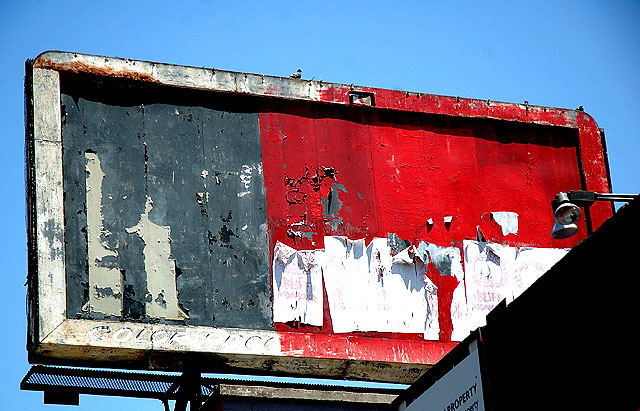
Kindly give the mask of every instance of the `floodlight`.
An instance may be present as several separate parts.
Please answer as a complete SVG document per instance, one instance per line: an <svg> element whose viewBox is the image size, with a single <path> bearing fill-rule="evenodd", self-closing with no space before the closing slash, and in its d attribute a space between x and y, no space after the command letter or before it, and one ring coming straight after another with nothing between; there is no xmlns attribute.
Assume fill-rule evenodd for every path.
<svg viewBox="0 0 640 411"><path fill-rule="evenodd" d="M556 209L554 213L555 218L556 222L562 225L566 225L573 224L578 221L581 215L581 212L579 207L572 203L567 202L559 205Z"/></svg>
<svg viewBox="0 0 640 411"><path fill-rule="evenodd" d="M554 239L562 239L570 237L578 231L578 227L575 223L580 219L581 213L580 207L588 207L596 201L629 202L639 195L625 194L601 193L586 191L570 191L566 192L561 192L557 194L552 202L555 222L551 234Z"/></svg>

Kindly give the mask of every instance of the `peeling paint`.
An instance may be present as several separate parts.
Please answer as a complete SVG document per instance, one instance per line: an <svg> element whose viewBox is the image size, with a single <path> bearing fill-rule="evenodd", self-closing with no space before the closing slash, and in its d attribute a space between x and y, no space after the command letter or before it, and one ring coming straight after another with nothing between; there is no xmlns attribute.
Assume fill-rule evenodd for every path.
<svg viewBox="0 0 640 411"><path fill-rule="evenodd" d="M158 322L181 322L189 326L242 327L250 329L272 328L270 265L260 144L257 114L238 110L225 98L203 107L187 91L176 94L177 104L155 101L155 92L139 84L126 86L113 95L127 99L125 104L112 105L103 92L124 84L110 79L83 78L80 85L75 83L76 76L67 73L68 78L60 100L68 113L62 126L65 143L65 211L68 222L66 234L70 245L65 255L69 263L65 272L68 292L66 317L71 318L96 319L115 317L123 321ZM84 155L86 150L97 152L106 176L102 187L104 224L101 240L117 253L117 257L103 258L95 265L120 271L122 278L122 309L111 310L116 315L88 312L90 294L104 298L119 291L108 284L98 284L98 289L88 283L88 269L86 231L85 164ZM151 199L151 210L144 216L147 197ZM250 192L239 199L238 192Z"/></svg>
<svg viewBox="0 0 640 411"><path fill-rule="evenodd" d="M393 233L387 233L387 244L391 249L392 254L397 254L411 246L411 242L405 239L401 239L397 234Z"/></svg>
<svg viewBox="0 0 640 411"><path fill-rule="evenodd" d="M237 193L238 198L242 198L249 194L251 194L252 180L254 173L262 174L262 168L261 164L257 164L249 165L243 164L239 173L239 178L244 190Z"/></svg>
<svg viewBox="0 0 640 411"><path fill-rule="evenodd" d="M124 229L130 234L137 234L144 243L143 251L145 270L147 277L147 297L152 301L146 301L146 312L147 316L178 320L188 318L188 316L179 306L176 283L176 263L171 254L171 230L169 226L161 226L150 220L149 215L153 207L153 200L147 195L145 207L145 212L141 214L139 222L135 226Z"/></svg>
<svg viewBox="0 0 640 411"><path fill-rule="evenodd" d="M43 225L43 231L46 238L50 238L51 242L49 245L49 255L51 260L61 259L63 256L63 252L64 248L61 239L63 233L61 227L52 219L48 219Z"/></svg>
<svg viewBox="0 0 640 411"><path fill-rule="evenodd" d="M339 215L339 211L341 210L343 203L339 197L339 193L342 192L346 193L348 192L343 184L333 183L326 198L322 198L323 210L326 225L327 223L333 230L337 230L338 226L344 220Z"/></svg>
<svg viewBox="0 0 640 411"><path fill-rule="evenodd" d="M438 272L439 276L454 277L457 284L451 295L451 302L449 307L446 307L450 315L452 330L451 339L454 341L459 341L465 338L468 334L466 319L467 315L467 302L464 279L464 272L462 264L461 250L456 247L444 247L422 241L418 246L416 254L422 258L425 263L431 263Z"/></svg>
<svg viewBox="0 0 640 411"><path fill-rule="evenodd" d="M343 110L349 96L349 86L285 80L235 73L55 52L37 59L35 71L63 77L61 102L55 95L60 83L40 83L53 96L44 117L41 110L35 110L35 150L47 150L47 156L38 158L30 181L36 188L30 222L37 231L38 315L44 315L38 331L49 338L41 349L48 354L61 337L58 317L65 316L63 325L88 323L75 320L91 292L104 300L119 293L114 287L88 284L88 267L119 270L143 316L145 302L168 306L171 297L165 289L146 297L143 245L151 242L126 233L124 229L137 223L147 195L156 201L149 217L168 229L168 260L173 259L181 300L190 315L185 332L161 319L123 316L100 341L111 341L120 350L127 337L135 349L167 349L170 341L183 350L184 336L209 325L248 328L272 327L268 254L277 241L308 245L309 235L322 245L325 233L369 240L393 232L416 245L421 240L460 247L463 240L475 236L477 217L485 213L486 239L506 244L518 233L517 243L558 247L539 218L548 207L544 195L555 182L604 192L608 181L603 160L602 137L594 121L585 114L564 110L363 88L363 93L375 94L375 110ZM427 275L437 286L442 330L437 343L423 344L412 336L336 335L330 325L317 330L280 333L289 354L314 358L289 360L300 368L287 369L279 359L268 359L269 372L298 370L307 365L311 370L344 367L342 377L360 360L435 363L450 345L449 302L455 340L454 306L466 291L453 266L433 258ZM104 210L94 206L90 224L99 233L91 247L95 257L87 259L84 154L86 148L97 150L108 176L104 181ZM371 281L387 286L397 270L411 269L412 248L397 249L392 264L383 255L372 255ZM119 92L101 93L123 78L180 87L167 94L179 104L162 103L128 81L125 100L118 101ZM243 340L207 329L205 352L225 349L222 345L238 341L232 352L261 353L253 344L270 340L249 333ZM84 358L122 359L118 351L93 350L74 327L66 335ZM490 210L516 210L522 219L518 231L511 222L492 217ZM241 166L256 163L262 155L265 171L264 185L254 174L243 176ZM308 169L308 180L292 187L283 183L283 174ZM490 247L484 250L486 267L508 262ZM611 212L594 205L590 223L596 228ZM331 208L335 193L340 197L339 221L326 220ZM339 180L324 172L317 164L330 165L341 172ZM84 85L92 75L102 85L89 93ZM219 303L209 304L219 294L234 312L227 314ZM217 216L233 209L235 221L221 223ZM246 315L251 298L264 315ZM192 106L195 94L206 98L206 107ZM342 183L350 192L331 191L333 182ZM258 356L222 360L262 362ZM127 330L129 319L161 324L136 324ZM346 303L360 289L345 289ZM455 223L442 227L444 215L453 216ZM60 119L60 103L69 108L74 107ZM244 100L248 94L277 97ZM61 167L56 155L65 151L65 164ZM191 125L174 117L195 117ZM206 90L217 90L213 100L205 96ZM340 358L348 361L330 364L327 358ZM41 231L52 216L51 231ZM220 249L218 237L231 241ZM137 351L136 355L147 358L149 352ZM532 124L547 124L561 127L537 127ZM499 194L506 190L515 195L506 197ZM506 176L496 185L495 175ZM75 77L82 78L76 91ZM174 114L167 125L166 114Z"/></svg>
<svg viewBox="0 0 640 411"><path fill-rule="evenodd" d="M463 270L460 249L456 247L443 247L421 241L418 247L418 253L424 261L428 261L434 264L435 268L439 271L440 275L460 277Z"/></svg>
<svg viewBox="0 0 640 411"><path fill-rule="evenodd" d="M196 194L196 198L199 205L204 205L204 204L209 202L209 192L197 192Z"/></svg>
<svg viewBox="0 0 640 411"><path fill-rule="evenodd" d="M342 229L343 218L340 214L342 208L343 196L347 191L345 185L335 182L338 172L334 167L324 166L312 166L306 164L294 168L300 171L292 175L294 167L289 165L288 171L283 177L278 175L278 181L283 182L282 189L278 194L272 191L272 187L268 185L267 199L270 192L277 194L279 199L283 200L282 214L283 230L283 237L280 241L286 240L288 244L293 243L303 248L315 247L317 243L321 244L324 233Z"/></svg>
<svg viewBox="0 0 640 411"><path fill-rule="evenodd" d="M122 275L116 264L102 264L110 259L115 259L118 255L117 251L110 248L102 239L105 234L102 211L102 182L105 177L98 155L88 150L85 154L86 164L86 203L87 225L87 242L89 281L89 301L83 310L93 312L100 312L106 315L120 316L122 311L122 298L123 282Z"/></svg>
<svg viewBox="0 0 640 411"><path fill-rule="evenodd" d="M313 239L313 235L317 234L315 232L303 231L299 230L287 229L287 236L294 239L294 242L296 237L299 238L305 238L312 242Z"/></svg>
<svg viewBox="0 0 640 411"><path fill-rule="evenodd" d="M514 212L505 212L492 212L491 216L502 229L502 234L505 236L509 234L518 234L518 214Z"/></svg>

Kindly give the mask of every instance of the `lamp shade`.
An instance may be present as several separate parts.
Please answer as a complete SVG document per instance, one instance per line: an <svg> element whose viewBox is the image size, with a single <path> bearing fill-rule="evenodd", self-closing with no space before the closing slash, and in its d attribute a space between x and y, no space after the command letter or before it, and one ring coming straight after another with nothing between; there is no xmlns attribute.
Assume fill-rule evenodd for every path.
<svg viewBox="0 0 640 411"><path fill-rule="evenodd" d="M557 221L555 221L551 234L554 239L564 239L569 237L575 234L578 230L577 225L573 223L569 224L561 224Z"/></svg>

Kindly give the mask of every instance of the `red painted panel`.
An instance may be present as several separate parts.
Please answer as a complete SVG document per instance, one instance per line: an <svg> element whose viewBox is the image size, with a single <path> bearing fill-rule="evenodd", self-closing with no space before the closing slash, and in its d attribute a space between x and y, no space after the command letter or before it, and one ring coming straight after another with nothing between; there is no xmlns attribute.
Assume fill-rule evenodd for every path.
<svg viewBox="0 0 640 411"><path fill-rule="evenodd" d="M300 357L317 357L346 360L353 359L368 361L384 361L417 364L433 364L439 360L457 344L453 342L440 342L406 339L390 338L386 334L374 339L366 335L315 334L281 332L280 335L283 354Z"/></svg>
<svg viewBox="0 0 640 411"><path fill-rule="evenodd" d="M477 239L478 226L488 240L515 246L568 248L587 236L584 222L578 235L567 240L553 240L550 235L552 220L550 201L559 191L588 188L603 191L608 181L601 146L597 127L579 115L577 128L568 113L562 110L425 95L410 95L393 91L371 89L375 94L376 105L407 111L381 110L359 107L339 107L305 103L279 106L260 114L264 171L271 250L277 240L297 249L324 248L323 235L342 235L352 239L386 237L391 233L414 244L424 241L443 246L461 247L464 239ZM396 361L387 348L407 343L419 351L438 351L441 343L451 341L450 304L458 282L454 277L442 275L431 265L427 275L438 286L440 341L424 341L421 335L368 333L332 334L331 320L326 302L323 327L302 327L292 324L277 324L283 343L293 355ZM490 216L494 211L510 211L519 214L519 233L504 236ZM376 354L353 354L352 342L366 335ZM322 95L328 101L347 100L349 90L331 89ZM329 215L326 204L331 193L333 203L340 202L335 215ZM597 217L611 215L606 208L593 211ZM410 358L409 362L428 362L421 354ZM581 157L586 155L596 159L586 165ZM591 142L589 148L582 147L582 141ZM594 170L584 174L582 167ZM445 217L452 217L451 223L445 223Z"/></svg>

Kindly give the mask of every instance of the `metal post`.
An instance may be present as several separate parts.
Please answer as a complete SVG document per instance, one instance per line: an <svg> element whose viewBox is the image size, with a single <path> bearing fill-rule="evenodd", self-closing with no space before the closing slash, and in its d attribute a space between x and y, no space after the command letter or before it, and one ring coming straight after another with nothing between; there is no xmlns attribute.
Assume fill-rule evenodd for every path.
<svg viewBox="0 0 640 411"><path fill-rule="evenodd" d="M190 411L197 411L202 404L201 397L201 372L200 368L195 361L185 360L185 370L181 378L181 383L177 393L177 398L174 410L177 411L186 411L188 403Z"/></svg>

